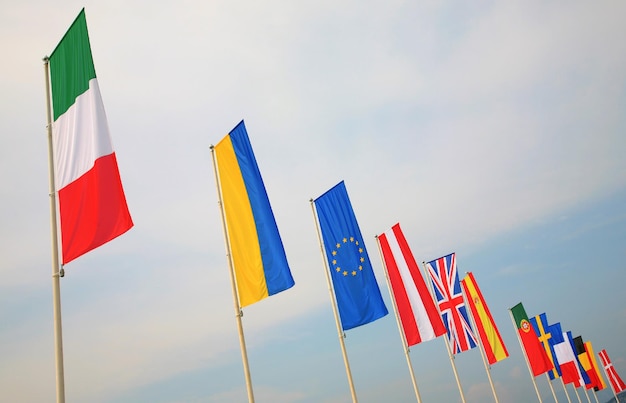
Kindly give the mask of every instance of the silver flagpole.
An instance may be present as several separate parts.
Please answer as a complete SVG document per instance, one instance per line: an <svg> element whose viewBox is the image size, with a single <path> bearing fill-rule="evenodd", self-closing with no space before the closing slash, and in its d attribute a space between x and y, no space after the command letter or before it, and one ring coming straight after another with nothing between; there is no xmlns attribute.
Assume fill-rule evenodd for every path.
<svg viewBox="0 0 626 403"><path fill-rule="evenodd" d="M589 396L589 389L587 389L587 388L583 386L585 388L584 391L585 389L585 394L587 397L587 402L590 403L591 403L591 398Z"/></svg>
<svg viewBox="0 0 626 403"><path fill-rule="evenodd" d="M582 401L579 394L576 386L574 384L573 386L574 390L578 399L578 402L581 403L582 403Z"/></svg>
<svg viewBox="0 0 626 403"><path fill-rule="evenodd" d="M516 332L519 344L526 362L533 385L538 398L539 402L542 403L542 400L539 392L537 386L535 379L533 375L531 367L523 345L520 337L518 328L510 308L509 309L509 314Z"/></svg>
<svg viewBox="0 0 626 403"><path fill-rule="evenodd" d="M480 335L479 333L477 336L479 348L481 356L488 378L491 389L494 397L495 403L499 403L499 402L490 372L490 366L487 361L486 356ZM472 310L470 306L470 311L469 316L474 328L478 334L478 330L476 324L476 318L474 318ZM468 296L463 293L464 299L467 307L469 305L467 302ZM464 288L461 289L464 290Z"/></svg>
<svg viewBox="0 0 626 403"><path fill-rule="evenodd" d="M52 121L49 67L49 59L47 55L43 60L44 64L45 80L46 102L48 149L49 183L50 212L51 232L52 268L53 319L54 325L55 362L56 370L56 397L57 403L65 403L65 398L63 353L61 311L60 290L60 279L64 274L59 262L58 241L58 233L56 213L56 196L54 166L54 158L52 132Z"/></svg>
<svg viewBox="0 0 626 403"><path fill-rule="evenodd" d="M573 383L572 386L574 389L574 391L577 397L579 403L583 403L582 402L578 393L577 389ZM564 388L567 389L565 388L566 384L564 382Z"/></svg>
<svg viewBox="0 0 626 403"><path fill-rule="evenodd" d="M415 376L410 357L409 352L410 352L409 347L407 344L406 337L402 326L394 296L391 286L387 267L383 258L382 250L380 244L378 236L375 236L377 243L382 264L385 274L394 312L405 354L411 378L415 394L418 402L421 403L421 399Z"/></svg>
<svg viewBox="0 0 626 403"><path fill-rule="evenodd" d="M323 262L324 262L324 269L328 288L333 309L334 317L338 333L343 359L348 380L351 393L352 400L354 403L358 402L352 376L344 340L345 336L340 321L334 293L329 273L330 269L329 269L322 240L316 212L313 199L310 199L311 206L314 220L316 224L317 235Z"/></svg>
<svg viewBox="0 0 626 403"><path fill-rule="evenodd" d="M555 392L554 388L549 377L548 373L545 373L547 381L554 399L555 401L555 403L559 403L558 402Z"/></svg>
<svg viewBox="0 0 626 403"><path fill-rule="evenodd" d="M241 352L244 369L248 399L249 403L254 403L254 397L249 366L245 341L243 330L242 320L243 312L239 304L239 302L231 251L226 223L225 213L222 200L221 185L219 181L219 176L217 172L217 164L213 145L210 146L218 197L218 203L220 210L222 220L224 237L229 268L236 320L237 324Z"/></svg>
<svg viewBox="0 0 626 403"><path fill-rule="evenodd" d="M455 378L459 391L462 403L466 402L465 398L460 381L454 361L454 356L452 353L449 343L449 338L447 333L445 339L444 337L444 342L446 346L449 357ZM427 271L427 267L425 261L422 262L424 269L426 278L430 280L430 276ZM434 298L434 292L433 288L432 281L427 281L429 286L429 290ZM441 316L438 302L437 304L436 302L437 310Z"/></svg>
<svg viewBox="0 0 626 403"><path fill-rule="evenodd" d="M561 383L563 387L565 393L568 401L568 403L571 403L571 400L565 384L563 380L562 376L560 376Z"/></svg>

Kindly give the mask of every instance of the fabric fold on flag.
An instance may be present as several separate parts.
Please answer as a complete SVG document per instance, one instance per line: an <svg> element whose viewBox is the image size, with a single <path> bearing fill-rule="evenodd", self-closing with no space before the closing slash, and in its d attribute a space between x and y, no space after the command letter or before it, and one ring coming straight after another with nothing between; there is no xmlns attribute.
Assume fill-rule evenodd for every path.
<svg viewBox="0 0 626 403"><path fill-rule="evenodd" d="M488 307L474 277L472 272L468 272L461 282L469 307L474 319L474 322L489 363L491 365L508 357L508 352Z"/></svg>
<svg viewBox="0 0 626 403"><path fill-rule="evenodd" d="M391 229L378 236L382 257L387 271L393 298L395 302L407 345L410 346L436 338L446 333L446 328L438 312L433 299L421 274L419 268L401 229L399 224L395 224Z"/></svg>
<svg viewBox="0 0 626 403"><path fill-rule="evenodd" d="M527 360L532 372L535 377L549 371L553 366L531 325L525 310L521 302L511 308L511 313L513 317Z"/></svg>
<svg viewBox="0 0 626 403"><path fill-rule="evenodd" d="M605 349L604 349L599 352L599 355L606 373L608 379L615 394L621 393L622 391L626 390L626 385L622 379L617 372L610 359Z"/></svg>
<svg viewBox="0 0 626 403"><path fill-rule="evenodd" d="M49 58L54 121L52 127L54 159L55 185L58 194L61 235L62 263L66 264L126 232L133 226L122 185L115 154L110 137L108 124L97 80L91 52L84 9L83 8Z"/></svg>
<svg viewBox="0 0 626 403"><path fill-rule="evenodd" d="M327 258L335 296L343 330L348 330L369 323L385 316L388 312L381 295L361 233L348 196L345 185L343 180L314 201L321 232L325 253Z"/></svg>
<svg viewBox="0 0 626 403"><path fill-rule="evenodd" d="M476 347L477 341L472 329L466 309L457 270L455 252L427 263L426 267L432 283L435 297L437 301L441 317L446 327L448 339L452 354L457 354Z"/></svg>
<svg viewBox="0 0 626 403"><path fill-rule="evenodd" d="M235 273L238 297L241 308L293 287L294 283L277 225L243 120L214 147L217 172L227 230L227 239Z"/></svg>

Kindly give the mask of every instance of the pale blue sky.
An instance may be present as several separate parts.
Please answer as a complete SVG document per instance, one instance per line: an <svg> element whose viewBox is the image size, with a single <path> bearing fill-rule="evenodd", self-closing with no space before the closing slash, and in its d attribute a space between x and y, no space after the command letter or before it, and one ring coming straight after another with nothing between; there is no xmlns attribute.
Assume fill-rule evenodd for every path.
<svg viewBox="0 0 626 403"><path fill-rule="evenodd" d="M0 16L0 44L6 56L0 66L0 170L3 185L0 236L0 401L53 402L55 394L43 57L54 48L81 8L85 7L95 65L134 227L128 233L67 265L61 288L67 401L74 402L245 402L246 392L209 148L244 118L272 205L296 285L291 289L246 308L243 323L257 402L349 402L350 398L309 201L344 179L387 307L391 306L374 237L399 222L419 263L456 251L460 272L473 271L511 355L491 368L500 401L519 403L535 400L534 392L507 309L522 301L529 315L547 312L548 319L592 342L597 352L605 347L622 377L626 377L624 265L626 236L626 51L623 1L492 2L318 1L229 2L67 1L61 5L35 0L6 3ZM346 345L359 402L415 401L394 317L390 316L347 332ZM442 338L412 348L411 356L423 401L457 402L459 396ZM455 361L468 403L493 399L478 350L460 354ZM536 378L544 402L552 398L545 378ZM607 401L611 392L602 392L598 400Z"/></svg>

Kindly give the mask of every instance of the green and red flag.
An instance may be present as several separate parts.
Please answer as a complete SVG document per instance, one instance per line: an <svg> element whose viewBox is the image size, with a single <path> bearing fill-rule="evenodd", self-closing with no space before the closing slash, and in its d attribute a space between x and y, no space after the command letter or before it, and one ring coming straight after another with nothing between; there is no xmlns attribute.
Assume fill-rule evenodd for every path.
<svg viewBox="0 0 626 403"><path fill-rule="evenodd" d="M529 365L534 376L540 375L552 369L553 365L537 336L529 320L521 301L511 309L515 324Z"/></svg>

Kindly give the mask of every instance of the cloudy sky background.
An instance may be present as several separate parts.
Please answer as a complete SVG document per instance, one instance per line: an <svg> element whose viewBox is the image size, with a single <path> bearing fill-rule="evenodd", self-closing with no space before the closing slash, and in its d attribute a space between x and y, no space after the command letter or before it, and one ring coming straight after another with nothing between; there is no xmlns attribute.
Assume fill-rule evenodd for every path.
<svg viewBox="0 0 626 403"><path fill-rule="evenodd" d="M223 402L247 400L216 191L209 148L244 118L297 285L245 309L243 322L255 395L259 402L349 402L350 397L309 201L344 179L387 306L392 309L374 237L399 221L419 262L456 252L460 272L473 271L511 355L491 368L499 400L516 403L532 401L535 393L507 309L522 301L529 315L547 312L549 320L607 350L622 377L626 376L624 265L626 254L626 80L625 3L617 1L491 2L250 1L174 2L123 0L50 3L28 0L3 4L0 20L0 45L5 55L0 67L0 174L2 178L0 220L0 401L53 402L55 395L47 151L43 57L51 53L81 8L85 7L94 61L128 202L136 226L128 233L67 265L61 288L67 401L83 402ZM346 344L358 397L361 402L415 401L394 315L347 332ZM460 401L442 338L412 348L411 356L423 401ZM492 396L478 350L459 354L455 361L467 402L488 402ZM536 379L542 398L552 399L546 379ZM597 396L603 402L612 395L606 390ZM558 396L565 398L562 386L554 384Z"/></svg>

